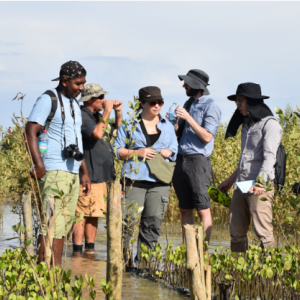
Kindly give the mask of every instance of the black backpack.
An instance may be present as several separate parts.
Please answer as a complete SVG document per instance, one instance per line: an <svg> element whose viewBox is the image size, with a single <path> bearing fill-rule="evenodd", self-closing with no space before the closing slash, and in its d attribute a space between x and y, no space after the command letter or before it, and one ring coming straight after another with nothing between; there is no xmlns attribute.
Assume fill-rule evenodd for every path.
<svg viewBox="0 0 300 300"><path fill-rule="evenodd" d="M285 181L286 171L286 159L287 157L285 149L281 142L280 143L277 151L276 158L276 162L274 166L275 170L275 178L274 182L278 189L279 190L281 190L284 185ZM277 121L277 119L273 118L271 118L267 120L264 125L262 130L263 132L264 128L269 120L273 119Z"/></svg>

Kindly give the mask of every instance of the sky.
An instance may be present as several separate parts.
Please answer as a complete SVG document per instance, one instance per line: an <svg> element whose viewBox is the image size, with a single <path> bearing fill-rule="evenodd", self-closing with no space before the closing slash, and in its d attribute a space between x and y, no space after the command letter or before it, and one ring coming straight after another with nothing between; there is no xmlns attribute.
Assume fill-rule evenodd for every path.
<svg viewBox="0 0 300 300"><path fill-rule="evenodd" d="M299 101L300 41L299 37L300 19L300 2L286 2L0 2L0 90L0 125L7 127L11 126L13 113L20 115L20 102L11 101L18 92L26 94L23 106L23 116L28 117L37 98L48 89L56 87L56 82L50 81L58 76L61 65L70 60L78 60L87 70L87 83L99 83L109 94L106 99L117 99L124 102L123 111L125 117L128 110L128 101L138 94L139 89L146 86L158 86L161 90L165 103L162 109L164 115L173 103L183 105L188 98L177 75L184 75L191 69L202 69L211 77L209 89L212 97L222 110L222 122L228 122L235 108L235 104L227 99L228 95L235 94L238 84L245 82L260 83L263 95L271 96L265 103L274 111L274 106L283 108L289 103L295 108Z"/></svg>

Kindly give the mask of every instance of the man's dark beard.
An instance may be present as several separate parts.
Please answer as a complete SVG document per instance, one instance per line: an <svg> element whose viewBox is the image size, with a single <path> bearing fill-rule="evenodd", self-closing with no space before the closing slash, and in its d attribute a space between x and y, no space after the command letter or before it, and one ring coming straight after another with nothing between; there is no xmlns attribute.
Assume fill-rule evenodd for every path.
<svg viewBox="0 0 300 300"><path fill-rule="evenodd" d="M203 90L199 89L195 89L191 88L190 90L186 90L186 95L192 97L193 96L195 96L201 91Z"/></svg>

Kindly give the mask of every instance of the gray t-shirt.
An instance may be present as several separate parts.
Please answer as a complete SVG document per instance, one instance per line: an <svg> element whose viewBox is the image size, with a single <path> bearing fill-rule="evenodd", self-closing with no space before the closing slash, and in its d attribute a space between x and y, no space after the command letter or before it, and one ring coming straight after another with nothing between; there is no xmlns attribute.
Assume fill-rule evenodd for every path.
<svg viewBox="0 0 300 300"><path fill-rule="evenodd" d="M91 138L92 134L96 126L100 121L100 116L103 116L99 113L93 114L91 110L84 106L81 106L82 118L82 125L81 130L83 143L84 155L90 177L91 183L99 183L116 180L115 179L114 163L112 153L109 151L113 149L110 144L102 139L98 140ZM113 132L114 129L114 124L110 124Z"/></svg>

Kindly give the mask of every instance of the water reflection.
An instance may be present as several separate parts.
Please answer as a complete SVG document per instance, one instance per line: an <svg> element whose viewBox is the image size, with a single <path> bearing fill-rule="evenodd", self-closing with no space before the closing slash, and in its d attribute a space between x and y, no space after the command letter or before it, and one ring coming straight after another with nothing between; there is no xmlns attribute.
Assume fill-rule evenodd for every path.
<svg viewBox="0 0 300 300"><path fill-rule="evenodd" d="M96 285L97 295L96 299L104 299L100 283L101 279L105 279L106 273L106 234L103 221L99 222L94 251L89 250L85 251L81 254L73 254L71 242L67 248L67 259L65 269L72 269L72 277L88 274L89 277L96 275ZM126 300L137 299L143 299L147 300L158 299L183 299L184 297L172 290L165 288L161 285L150 281L146 279L142 279L130 273L123 273L123 280L122 299ZM6 248L14 248L19 246L19 239L7 241L6 239L18 236L11 227L19 222L19 216L11 212L11 208L7 205L2 207L3 215L3 222L0 228L1 234L0 253L4 252ZM226 250L230 245L230 238L228 226L213 227L209 251L213 251L214 247L219 247L221 244ZM162 233L159 241L162 245L166 245L170 239L174 246L182 244L181 230L180 226L163 225L162 228ZM84 297L88 299L88 290L86 287Z"/></svg>

